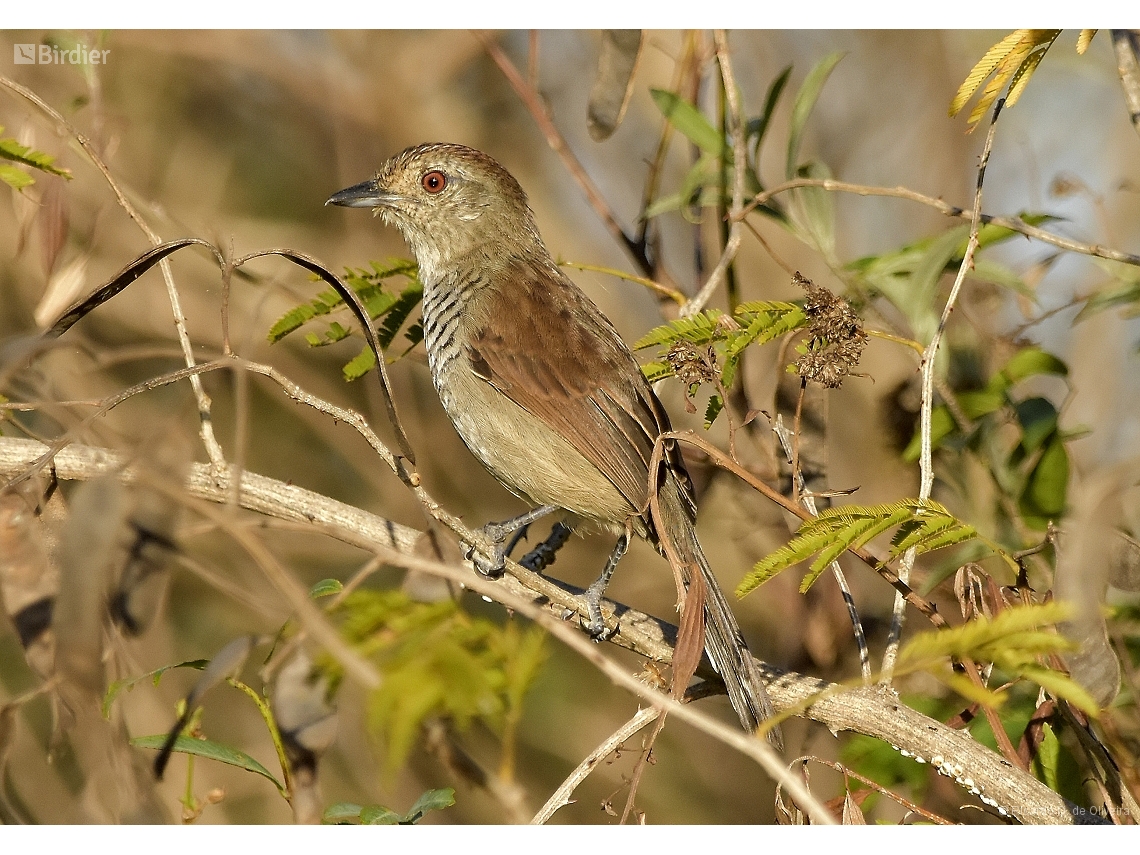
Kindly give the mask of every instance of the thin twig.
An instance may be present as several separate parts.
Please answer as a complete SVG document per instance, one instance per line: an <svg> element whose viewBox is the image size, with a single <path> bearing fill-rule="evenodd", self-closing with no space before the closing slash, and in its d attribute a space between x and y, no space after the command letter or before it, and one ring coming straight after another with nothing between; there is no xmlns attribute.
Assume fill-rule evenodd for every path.
<svg viewBox="0 0 1140 855"><path fill-rule="evenodd" d="M704 438L691 431L670 431L662 434L657 440L658 444L675 440L690 444L704 452L714 464L730 472L783 508L805 521L814 518L811 513L775 490L721 451ZM873 569L937 627L943 628L948 625L934 604L920 595L899 579L898 575L882 560L863 547L847 548L851 552Z"/></svg>
<svg viewBox="0 0 1140 855"><path fill-rule="evenodd" d="M933 408L935 364L940 342L967 274L972 269L974 255L978 247L984 177L996 132L996 123L1005 102L1005 98L999 98L995 105L979 163L968 242L958 272L943 309L938 326L923 356L921 374L920 436L921 440L919 501L926 502L931 496L934 478L932 459L931 421ZM905 602L896 594L881 675L882 682L889 685L893 673L905 618ZM899 565L899 578L907 583L918 550L913 547L906 551Z"/></svg>
<svg viewBox="0 0 1140 855"><path fill-rule="evenodd" d="M648 766L651 754L657 739L662 731L666 720L664 716L660 716L657 720L652 731L646 739L635 766L633 774L630 779L627 797L624 809L619 820L619 825L625 825L630 815L634 811L636 796L645 770Z"/></svg>
<svg viewBox="0 0 1140 855"><path fill-rule="evenodd" d="M759 662L768 682L768 691L778 710L796 709L833 732L852 730L883 740L929 762L966 786L975 788L1021 822L1072 824L1072 806L1049 788L969 737L900 703L896 695L877 686L848 690L796 672L775 672L772 667ZM377 543L404 552L411 552L422 533L354 507L290 484L247 472L242 475L241 507L270 517L308 524L311 530L375 553ZM589 619L584 593L508 562L508 574L495 582L477 579L470 571L460 580L466 585L480 584L492 598L503 602L502 591L543 605L558 617L568 609L577 614L584 625ZM669 662L677 627L625 605L606 602L606 611L619 616L619 631L609 641L658 662ZM136 477L123 456L108 450L75 445L62 450L55 458L54 473L61 481L89 479L115 473L128 485ZM183 488L191 496L224 505L230 492L225 472L217 479L210 465L192 463ZM0 436L0 475L15 475L36 461L47 449L42 443ZM712 680L716 673L706 667L701 673ZM742 740L760 742L741 733Z"/></svg>
<svg viewBox="0 0 1140 855"><path fill-rule="evenodd" d="M544 825L558 809L571 804L571 796L576 789L595 768L626 741L648 724L658 718L660 712L657 708L650 706L641 709L629 720L608 737L577 766L555 791L530 822L534 825Z"/></svg>
<svg viewBox="0 0 1140 855"><path fill-rule="evenodd" d="M679 291L644 277L635 276L613 268L568 261L559 261L560 266L570 267L578 270L602 273L645 286L660 296L665 297L680 305L684 305L687 298Z"/></svg>
<svg viewBox="0 0 1140 855"><path fill-rule="evenodd" d="M948 216L972 221L973 212L903 187L885 188L827 179L796 178L758 194L745 208L743 215L777 195L802 187L818 187L829 191L850 193L858 195L900 198L929 206ZM1087 244L1057 235L1028 224L1016 217L997 216L981 213L978 218L981 224L999 226L1065 250L1116 261L1140 267L1140 255L1122 252L1096 244Z"/></svg>
<svg viewBox="0 0 1140 855"><path fill-rule="evenodd" d="M872 678L869 647L863 625L851 590L839 562L835 559L829 567L836 581L849 616L857 648L862 678L864 685L870 685ZM798 493L800 503L813 517L819 515L815 500L815 495L807 491L803 476L797 461L792 467L794 490ZM773 429L783 449L786 458L792 460L795 450L795 444L789 441L787 429L783 424L782 419L778 417ZM797 408L796 440L799 432L799 406ZM800 399L802 402L802 386Z"/></svg>
<svg viewBox="0 0 1140 855"><path fill-rule="evenodd" d="M482 31L472 31L492 59L502 72L539 127L551 149L559 156L567 170L585 194L588 202L615 240L628 251L645 275L670 280L661 269L655 270L646 257L642 248L623 230L611 208L576 157L555 125L546 106L535 88L530 85L494 40Z"/></svg>
<svg viewBox="0 0 1140 855"><path fill-rule="evenodd" d="M602 654L598 646L554 615L530 601L504 591L498 583L465 570L379 546L376 551L392 565L428 573L462 584L476 593L490 597L510 609L522 614L541 626L596 667L615 684L635 694L660 710L687 723L744 754L756 762L774 779L788 788L796 802L819 824L835 824L829 813L786 768L782 760L766 741L724 724L686 704L672 698L630 674L627 668Z"/></svg>
<svg viewBox="0 0 1140 855"><path fill-rule="evenodd" d="M538 30L530 30L528 33L528 54L527 79L532 88L537 90L538 86L539 49L540 39Z"/></svg>
<svg viewBox="0 0 1140 855"><path fill-rule="evenodd" d="M716 51L728 105L734 160L734 171L729 233L723 251L717 264L700 290L680 311L681 317L689 317L701 311L707 304L726 275L741 242L741 230L740 221L743 208L746 168L746 144L738 92L728 52L727 37L723 30L715 30L713 34Z"/></svg>
<svg viewBox="0 0 1140 855"><path fill-rule="evenodd" d="M96 148L89 139L68 122L64 117L32 91L1 75L0 84L26 99L65 130L76 141L108 183L120 206L139 227L153 246L158 246L163 242L135 209L119 186ZM224 452L214 436L210 412L211 400L206 393L198 376L191 374L191 384L197 403L199 414L199 431L208 456L214 466L225 466ZM178 292L175 285L168 260L159 262L171 306L181 350L187 367L194 367L195 361Z"/></svg>
<svg viewBox="0 0 1140 855"><path fill-rule="evenodd" d="M662 169L674 131L673 124L663 117L660 135L654 157L650 163L638 219L639 223L637 233L634 241L644 252L649 240L649 230L652 220L644 215L656 197ZM682 57L675 65L674 76L670 86L670 91L679 91L690 66L695 60L695 34L690 30L685 36ZM655 263L661 261L655 254ZM659 232L655 232L655 236L659 237Z"/></svg>
<svg viewBox="0 0 1140 855"><path fill-rule="evenodd" d="M918 814L933 823L939 825L951 826L956 824L943 817L926 810L906 799L889 789L839 763L814 755L799 757L794 763L807 762L814 762L827 766L848 777L856 779L871 789L889 798L908 810Z"/></svg>

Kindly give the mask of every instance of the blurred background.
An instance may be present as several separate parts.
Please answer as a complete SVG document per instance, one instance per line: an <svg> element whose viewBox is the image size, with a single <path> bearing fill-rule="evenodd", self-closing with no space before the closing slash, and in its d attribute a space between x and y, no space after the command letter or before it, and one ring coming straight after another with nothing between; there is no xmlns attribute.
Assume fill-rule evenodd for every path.
<svg viewBox="0 0 1140 855"><path fill-rule="evenodd" d="M323 206L331 193L367 178L390 155L421 141L457 141L487 151L514 174L528 193L547 244L556 258L641 274L604 225L478 38L469 32L9 31L0 33L0 73L29 88L93 141L131 201L162 239L199 236L236 255L277 246L307 252L335 270L408 255L400 236L363 212ZM986 127L968 136L964 117L947 118L947 105L969 69L1004 32L731 32L730 47L746 116L759 115L769 83L791 64L790 92L827 53L844 52L807 125L802 149L843 181L909 189L968 208ZM1064 32L1016 106L1001 117L982 206L994 215L1043 210L1059 218L1052 229L1081 241L1140 252L1140 139L1129 123L1107 32L1079 57ZM969 286L961 307L979 340L1021 333L1070 364L1063 424L1093 429L1070 447L1076 479L1135 454L1140 423L1137 323L1107 311L1075 326L1073 301L1111 278L1090 259L1017 238L989 253L1031 283L1036 302L990 285ZM40 174L31 188L0 192L0 341L34 334L45 292L64 306L108 280L150 244L73 141L24 98L0 91L0 135L55 156L75 180ZM226 371L204 376L219 442L252 471L298 485L416 528L425 524L415 501L354 431L290 400L256 376L241 391ZM596 31L541 31L533 74L555 124L628 233L634 230L663 121L649 88L672 88L686 37L677 31L647 32L625 121L604 143L590 138L585 119L602 37ZM162 277L155 270L88 317L2 391L11 399L93 400L182 365ZM183 550L241 588L252 603L222 593L191 572L175 571L161 621L121 651L133 674L208 656L243 632L277 632L289 610L224 534L189 520L178 538ZM917 376L917 359L903 347L872 339L856 376L828 396L828 483L867 504L916 495L919 471L898 453L913 430L898 402ZM633 714L638 704L574 654L548 641L549 657L526 699L514 776L532 812L582 758ZM295 267L267 258L234 279L228 327L235 352L276 368L314 395L361 412L390 441L375 382L344 383L340 367L359 351L360 339L312 349L297 335L270 346L266 332L279 315L323 290ZM677 721L665 729L637 799L649 823L771 822L773 784L755 764ZM428 815L427 822L494 823L513 818L491 794L460 782L419 746L390 781L382 776L385 746L369 729L360 691L345 681L337 741L320 768L324 802L382 803L402 812L427 788L457 786L456 806ZM858 667L843 605L829 576L805 598L788 572L736 604L752 651L775 664L838 681L858 676ZM524 510L471 456L451 428L433 392L421 346L391 369L395 393L428 492L474 527ZM730 477L699 471L701 539L726 590L790 535L783 513ZM842 264L941 233L950 222L930 208L899 200L836 194L835 255ZM80 442L130 452L181 434L203 462L193 395L183 382L136 397L79 433ZM46 762L51 710L42 698L21 711L6 764L10 785L38 821L60 821L77 792L65 763ZM746 233L736 268L741 300L799 299L785 266L839 291L844 285L820 253L775 223L755 221L768 247ZM194 766L193 792L225 791L196 818L201 823L289 822L290 808L264 778L203 760ZM196 355L204 360L221 353L221 285L213 261L191 249L172 262ZM696 225L675 211L658 219L662 260L678 287L692 294L719 254L714 217ZM274 552L303 583L350 576L368 556L328 538L282 528L269 537ZM661 305L646 288L607 274L567 270L632 342L663 321ZM668 620L676 614L668 564L640 542L618 568L610 596ZM223 686L206 705L202 726L215 740L239 746L272 768L272 746L249 700ZM194 674L174 670L156 687L145 681L120 699L132 735L165 732ZM593 773L555 823L613 822L599 807L612 797L619 812L637 751L632 750ZM878 577L854 564L848 569L876 657L881 654L892 593ZM10 64L14 44L77 43L110 51L99 66ZM582 587L595 577L612 545L605 537L574 538L549 572ZM749 355L742 374L752 406L769 411L781 369L772 345ZM0 691L6 701L35 685L12 629L0 629ZM839 757L848 739L796 720L785 725L789 753ZM768 187L781 181L791 102L786 97L774 115L759 170ZM661 194L676 192L693 161L691 146L675 134L660 175ZM740 447L742 459L770 478L775 474L767 429L759 426ZM460 737L472 755L491 768L499 761L495 735L475 724ZM532 36L522 31L487 34L525 74ZM950 812L965 796L937 777L920 786L925 805ZM715 116L711 37L705 32L697 104ZM660 390L675 425L701 429L701 413L687 414L679 383ZM160 792L173 811L186 786L186 759L175 757ZM55 435L67 416L21 415L32 435ZM501 622L504 610L467 597L470 610ZM724 697L700 703L728 723L735 719ZM402 574L384 570L371 585L398 587ZM958 608L944 585L931 597ZM711 438L724 448L727 433L719 424ZM636 658L607 650L638 672ZM883 802L883 816L898 819L902 812Z"/></svg>

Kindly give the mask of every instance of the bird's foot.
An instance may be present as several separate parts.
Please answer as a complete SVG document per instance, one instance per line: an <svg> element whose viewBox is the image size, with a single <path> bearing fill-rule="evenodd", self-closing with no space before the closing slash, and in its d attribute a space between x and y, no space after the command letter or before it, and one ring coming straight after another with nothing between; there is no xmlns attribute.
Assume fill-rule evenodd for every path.
<svg viewBox="0 0 1140 855"><path fill-rule="evenodd" d="M618 563L628 547L630 537L628 530L618 540L600 576L586 589L585 596L590 622L588 629L590 636L596 641L605 641L612 637L617 631L618 627L617 622L612 629L607 629L601 609L601 601L611 578Z"/></svg>
<svg viewBox="0 0 1140 855"><path fill-rule="evenodd" d="M572 533L572 529L562 521L555 523L548 537L520 559L518 563L525 568L537 573L542 573L544 569L554 563L557 551L567 542Z"/></svg>
<svg viewBox="0 0 1140 855"><path fill-rule="evenodd" d="M496 579L501 577L505 569L505 559L531 522L555 510L554 506L544 505L504 522L493 522L485 524L480 531L493 544L493 550L489 557L472 546L464 543L465 557L471 560L477 572L489 578ZM512 537L508 545L507 537Z"/></svg>

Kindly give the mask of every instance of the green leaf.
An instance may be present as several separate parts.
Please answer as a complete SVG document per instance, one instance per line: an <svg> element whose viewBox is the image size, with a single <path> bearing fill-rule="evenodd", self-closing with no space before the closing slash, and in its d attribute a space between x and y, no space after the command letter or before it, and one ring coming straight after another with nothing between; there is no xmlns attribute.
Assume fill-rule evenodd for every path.
<svg viewBox="0 0 1140 855"><path fill-rule="evenodd" d="M662 378L673 376L673 369L667 362L659 361L651 361L641 366L641 370L647 381L653 383Z"/></svg>
<svg viewBox="0 0 1140 855"><path fill-rule="evenodd" d="M1079 805L1086 804L1087 798L1079 784L1081 777L1080 767L1072 756L1063 746L1048 722L1042 725L1043 738L1031 765L1034 775L1051 789Z"/></svg>
<svg viewBox="0 0 1140 855"><path fill-rule="evenodd" d="M704 418L704 424L705 430L709 430L722 410L723 410L723 401L719 395L713 394L709 399Z"/></svg>
<svg viewBox="0 0 1140 855"><path fill-rule="evenodd" d="M963 233L968 233L968 226L963 225L949 229L930 243L912 273L906 289L902 294L886 295L910 319L916 338L922 342L927 342L932 336L938 321L934 299L941 279L955 255Z"/></svg>
<svg viewBox="0 0 1140 855"><path fill-rule="evenodd" d="M799 152L806 123L829 76L844 54L839 51L825 57L810 71L796 96L791 116L786 165L786 177L790 179L795 177L797 171Z"/></svg>
<svg viewBox="0 0 1140 855"><path fill-rule="evenodd" d="M133 689L135 685L144 680L149 679L157 686L165 672L172 669L185 667L203 671L210 664L208 659L196 659L161 667L150 672L137 676L117 680L111 683L104 696L102 703L102 713L104 718L109 718L111 706L118 695L125 689L129 691Z"/></svg>
<svg viewBox="0 0 1140 855"><path fill-rule="evenodd" d="M329 328L326 332L326 339L328 343L333 343L344 339L350 334L348 329L342 326L339 322L334 321L329 324Z"/></svg>
<svg viewBox="0 0 1140 855"><path fill-rule="evenodd" d="M1057 431L1058 413L1051 401L1041 397L1032 397L1016 404L1014 409L1022 428L1021 446L1027 454L1031 454L1043 445L1046 440Z"/></svg>
<svg viewBox="0 0 1140 855"><path fill-rule="evenodd" d="M931 500L905 499L899 502L869 506L852 505L830 508L803 523L791 541L756 564L736 589L737 596L742 597L776 574L818 553L801 585L801 592L808 590L819 576L844 550L859 548L880 534L897 526L904 527L891 553L892 559L911 547L922 553L976 537L976 529L959 521L942 505Z"/></svg>
<svg viewBox="0 0 1140 855"><path fill-rule="evenodd" d="M945 438L957 431L957 425L948 409L944 404L932 409L931 416L931 444L932 450L937 449ZM921 435L919 431L920 426L916 424L916 431L910 442L902 454L903 459L908 462L917 461L921 455Z"/></svg>
<svg viewBox="0 0 1140 855"><path fill-rule="evenodd" d="M958 397L958 402L966 416L970 419L978 419L1001 409L1009 403L1007 396L1003 392L986 389L974 391L962 392Z"/></svg>
<svg viewBox="0 0 1140 855"><path fill-rule="evenodd" d="M755 134L756 140L753 150L758 163L759 157L759 152L779 99L790 77L793 68L790 64L776 77L770 85L766 95L764 107L761 116L747 123L746 134L749 139Z"/></svg>
<svg viewBox="0 0 1140 855"><path fill-rule="evenodd" d="M455 792L453 788L431 789L424 792L404 817L403 822L407 824L413 824L429 811L434 810L442 810L455 804ZM539 634L544 637L544 632Z"/></svg>
<svg viewBox="0 0 1140 855"><path fill-rule="evenodd" d="M313 585L309 592L310 598L317 599L339 593L343 590L343 583L336 579L328 578L320 581Z"/></svg>
<svg viewBox="0 0 1140 855"><path fill-rule="evenodd" d="M1140 270L1136 266L1104 259L1095 258L1091 260L1112 278L1106 286L1102 285L1076 316L1075 321L1082 321L1093 314L1108 308L1119 306L1126 306L1125 315L1129 316L1136 313L1136 304L1140 303Z"/></svg>
<svg viewBox="0 0 1140 855"><path fill-rule="evenodd" d="M460 731L476 719L499 733L516 719L522 700L545 656L541 631L523 632L511 622L502 627L489 620L470 616L451 599L434 603L415 603L400 591L364 590L350 594L335 612L343 636L377 664L385 679L369 698L369 726L386 744L384 773L389 780L402 765L422 733L424 720L432 716L448 717Z"/></svg>
<svg viewBox="0 0 1140 855"><path fill-rule="evenodd" d="M675 93L660 89L651 88L650 94L658 108L667 120L680 132L701 149L718 157L726 150L726 142L722 136L694 105L690 104Z"/></svg>
<svg viewBox="0 0 1140 855"><path fill-rule="evenodd" d="M269 343L275 343L317 315L317 311L311 303L306 303L291 309L279 318L271 327L267 336Z"/></svg>
<svg viewBox="0 0 1140 855"><path fill-rule="evenodd" d="M1027 525L1040 530L1045 528L1048 521L1058 519L1064 511L1069 473L1069 462L1064 440L1058 433L1054 433L1030 474L1019 500L1018 505Z"/></svg>
<svg viewBox="0 0 1140 855"><path fill-rule="evenodd" d="M1030 664L1025 664L1020 669L1022 676L1036 683L1056 697L1067 701L1093 717L1099 716L1099 708L1096 702L1085 688L1075 680L1060 672Z"/></svg>
<svg viewBox="0 0 1140 855"><path fill-rule="evenodd" d="M918 633L901 648L899 655L899 666L914 670L924 670L952 659L970 658L980 662L992 662L1007 670L1020 674L1038 666L1034 665L1037 656L1052 653L1060 653L1072 649L1073 645L1061 635L1041 629L1062 621L1071 615L1071 608L1057 601L1048 604L1018 606L1005 609L991 619L980 615L960 626Z"/></svg>
<svg viewBox="0 0 1140 855"><path fill-rule="evenodd" d="M60 176L69 180L73 177L69 169L62 168L54 165L54 157L22 145L13 138L0 138L0 158L8 160L34 168L44 172ZM4 130L0 126L0 131Z"/></svg>
<svg viewBox="0 0 1140 855"><path fill-rule="evenodd" d="M285 787L268 770L252 757L237 749L209 740L201 740L185 736L178 736L175 741L173 751L203 757L253 772L271 781L283 795L288 795ZM165 744L168 738L168 734L155 735L131 738L130 743L136 747L160 750Z"/></svg>
<svg viewBox="0 0 1140 855"><path fill-rule="evenodd" d="M834 195L821 187L805 187L795 190L793 196L793 207L798 223L810 239L809 243L819 250L827 258L834 256L835 242L835 224ZM813 161L798 170L800 176L818 179L827 179L832 177L829 169L824 164Z"/></svg>
<svg viewBox="0 0 1140 855"><path fill-rule="evenodd" d="M978 250L1004 242L1021 234L1003 226L988 223L980 225L978 233ZM1061 218L1052 215L1037 213L1021 212L1017 218L1029 226L1036 226L1056 221ZM955 260L960 262L964 256L968 242L968 235L959 245Z"/></svg>
<svg viewBox="0 0 1140 855"><path fill-rule="evenodd" d="M359 819L361 825L394 825L400 823L400 816L394 811L386 807L378 805L365 806L360 812Z"/></svg>
<svg viewBox="0 0 1140 855"><path fill-rule="evenodd" d="M1038 348L1030 346L1019 350L1003 367L1000 372L1008 381L1010 385L1031 376L1044 374L1051 375L1067 376L1068 370L1067 365L1057 357Z"/></svg>
<svg viewBox="0 0 1140 855"><path fill-rule="evenodd" d="M402 820L399 814L386 807L379 805L372 805L362 806L358 804L342 802L331 806L324 811L321 822L325 824L396 825Z"/></svg>
<svg viewBox="0 0 1140 855"><path fill-rule="evenodd" d="M421 303L423 292L423 286L417 281L405 288L387 311L384 321L377 331L378 337L382 348L387 349L409 315Z"/></svg>
<svg viewBox="0 0 1140 855"><path fill-rule="evenodd" d="M717 320L723 313L717 309L706 310L686 318L679 318L649 331L633 345L633 350L641 350L649 347L670 345L680 340L686 340L694 344L707 344L715 339L718 329Z"/></svg>
<svg viewBox="0 0 1140 855"><path fill-rule="evenodd" d="M342 374L345 381L350 382L358 379L366 374L375 367L376 362L375 355L369 346L365 345L358 355L343 366L342 370Z"/></svg>
<svg viewBox="0 0 1140 855"><path fill-rule="evenodd" d="M322 815L322 824L335 824L359 821L360 815L363 809L361 805L353 803L339 802L326 808Z"/></svg>
<svg viewBox="0 0 1140 855"><path fill-rule="evenodd" d="M34 178L26 172L16 167L5 164L0 164L0 179L13 188L19 190L31 185L35 183Z"/></svg>

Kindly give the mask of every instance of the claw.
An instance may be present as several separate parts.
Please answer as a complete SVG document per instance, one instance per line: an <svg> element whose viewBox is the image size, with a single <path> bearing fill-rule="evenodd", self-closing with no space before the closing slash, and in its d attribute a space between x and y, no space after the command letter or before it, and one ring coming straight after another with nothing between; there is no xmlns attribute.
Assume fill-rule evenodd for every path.
<svg viewBox="0 0 1140 855"><path fill-rule="evenodd" d="M519 560L519 564L533 572L540 573L547 567L554 563L557 551L566 543L572 533L572 529L560 520L552 528L550 535L541 543Z"/></svg>
<svg viewBox="0 0 1140 855"><path fill-rule="evenodd" d="M601 608L601 600L619 561L628 547L630 536L628 530L618 540L600 576L586 590L585 597L590 618L589 634L596 641L605 641L612 637L617 631L618 627L616 622L612 630L607 630Z"/></svg>
<svg viewBox="0 0 1140 855"><path fill-rule="evenodd" d="M495 579L499 578L504 574L506 557L522 535L517 533L523 531L533 521L556 509L552 506L541 506L515 518L502 522L490 522L482 527L481 532L494 546L494 552L488 557L477 551L471 546L464 544L466 558L471 560L477 572L488 578ZM505 545L506 539L514 534L509 544Z"/></svg>

